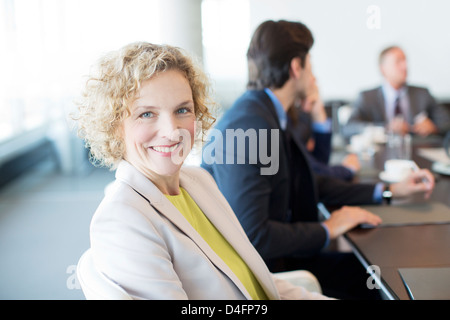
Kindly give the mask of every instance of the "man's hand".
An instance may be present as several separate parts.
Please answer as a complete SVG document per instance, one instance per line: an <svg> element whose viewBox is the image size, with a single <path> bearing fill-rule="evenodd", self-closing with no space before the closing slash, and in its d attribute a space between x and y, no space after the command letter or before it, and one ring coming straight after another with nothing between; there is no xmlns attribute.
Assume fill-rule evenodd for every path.
<svg viewBox="0 0 450 320"><path fill-rule="evenodd" d="M319 123L327 121L327 117L324 104L320 96L318 87L316 83L315 84L311 87L302 103L302 110L307 113L310 113L312 118L313 122L319 122Z"/></svg>
<svg viewBox="0 0 450 320"><path fill-rule="evenodd" d="M438 130L434 123L427 117L424 117L423 119L412 126L412 132L419 135L424 136L429 136L427 135L438 133Z"/></svg>
<svg viewBox="0 0 450 320"><path fill-rule="evenodd" d="M424 192L425 200L429 198L434 188L435 184L434 176L432 174L428 169L422 169L411 173L407 178L400 182L391 185L391 191L393 197L404 197L412 195L416 193Z"/></svg>
<svg viewBox="0 0 450 320"><path fill-rule="evenodd" d="M360 224L369 224L375 226L379 225L381 222L381 218L378 216L370 212L359 207L344 206L340 209L332 212L329 219L323 222L329 231L330 239L335 239L339 236L352 229Z"/></svg>
<svg viewBox="0 0 450 320"><path fill-rule="evenodd" d="M395 118L390 122L388 126L388 130L401 135L405 135L405 134L409 133L410 127L409 129L409 125L404 119L400 118Z"/></svg>
<svg viewBox="0 0 450 320"><path fill-rule="evenodd" d="M358 156L355 154L348 154L344 159L341 164L345 167L351 170L356 173L357 172L360 170L361 166Z"/></svg>

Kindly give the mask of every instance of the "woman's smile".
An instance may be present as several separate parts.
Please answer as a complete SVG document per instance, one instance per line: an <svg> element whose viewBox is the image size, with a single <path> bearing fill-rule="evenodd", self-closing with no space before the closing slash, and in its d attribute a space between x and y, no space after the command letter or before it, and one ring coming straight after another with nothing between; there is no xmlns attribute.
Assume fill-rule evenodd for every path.
<svg viewBox="0 0 450 320"><path fill-rule="evenodd" d="M181 145L181 142L176 143L171 145L165 145L151 146L150 149L158 153L159 154L164 157L170 157L175 150Z"/></svg>

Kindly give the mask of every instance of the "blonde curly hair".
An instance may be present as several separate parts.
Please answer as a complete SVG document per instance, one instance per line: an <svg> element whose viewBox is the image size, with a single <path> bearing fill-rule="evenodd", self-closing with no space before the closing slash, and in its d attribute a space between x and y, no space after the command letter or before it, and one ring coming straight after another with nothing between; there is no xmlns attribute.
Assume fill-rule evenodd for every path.
<svg viewBox="0 0 450 320"><path fill-rule="evenodd" d="M93 164L115 169L123 157L125 148L121 132L122 121L130 115L130 107L136 97L142 82L168 70L177 70L183 73L188 81L192 90L196 119L201 125L201 138L203 139L207 131L211 127L215 120L209 109L216 104L210 99L210 88L208 79L200 67L182 49L167 45L158 45L145 42L136 42L107 54L100 59L86 82L81 98L77 103L78 107L78 115L73 117L78 123L78 134L86 143L86 147L90 149L90 159Z"/></svg>

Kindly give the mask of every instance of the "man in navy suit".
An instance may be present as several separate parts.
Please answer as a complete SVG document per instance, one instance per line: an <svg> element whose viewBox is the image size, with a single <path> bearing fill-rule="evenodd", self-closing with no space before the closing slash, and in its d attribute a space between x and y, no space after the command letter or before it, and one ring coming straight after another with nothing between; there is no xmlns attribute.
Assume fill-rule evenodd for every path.
<svg viewBox="0 0 450 320"><path fill-rule="evenodd" d="M402 49L396 46L385 48L380 54L379 59L379 67L384 80L382 85L373 89L361 92L353 105L353 109L352 114L349 120L349 128L346 130L350 133L357 133L358 127L362 127L368 123L385 125L395 132L403 134L410 132L422 136L427 136L433 134L445 134L450 128L450 121L449 110L438 104L427 89L422 87L412 86L407 84L407 73L408 73L406 56Z"/></svg>
<svg viewBox="0 0 450 320"><path fill-rule="evenodd" d="M352 184L335 178L313 175L307 159L303 143L296 138L294 125L287 115L296 100L304 98L314 85L309 51L313 44L313 38L309 29L302 22L265 21L258 27L253 36L247 54L249 69L248 89L223 116L214 128L213 137L204 148L202 166L212 174L222 192L234 211L252 243L264 259L272 271L299 269L309 269L318 277L325 293L338 297L353 297L370 293L366 286L367 274L352 254L324 254L323 250L331 240L362 223L377 225L381 222L379 217L358 207L345 206L332 212L330 218L322 222L319 221L317 205L319 201L332 206L353 205L367 203L378 203L382 201L383 184ZM430 193L434 185L432 175L426 170L421 170L404 181L390 186L393 196L402 196L418 191ZM420 177L427 177L432 182L428 185L418 182Z"/></svg>

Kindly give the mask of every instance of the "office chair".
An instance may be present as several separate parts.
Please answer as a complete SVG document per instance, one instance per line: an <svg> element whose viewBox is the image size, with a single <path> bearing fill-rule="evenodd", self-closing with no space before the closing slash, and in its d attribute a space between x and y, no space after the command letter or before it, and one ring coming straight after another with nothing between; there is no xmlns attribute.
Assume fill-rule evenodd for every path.
<svg viewBox="0 0 450 320"><path fill-rule="evenodd" d="M132 298L118 285L109 279L95 268L90 248L80 257L77 267L77 276L83 292L87 300L132 300Z"/></svg>
<svg viewBox="0 0 450 320"><path fill-rule="evenodd" d="M310 272L306 270L296 270L292 271L274 273L274 277L285 280L296 286L300 286L306 289L311 292L316 292L322 294L322 290L319 282L317 278Z"/></svg>

